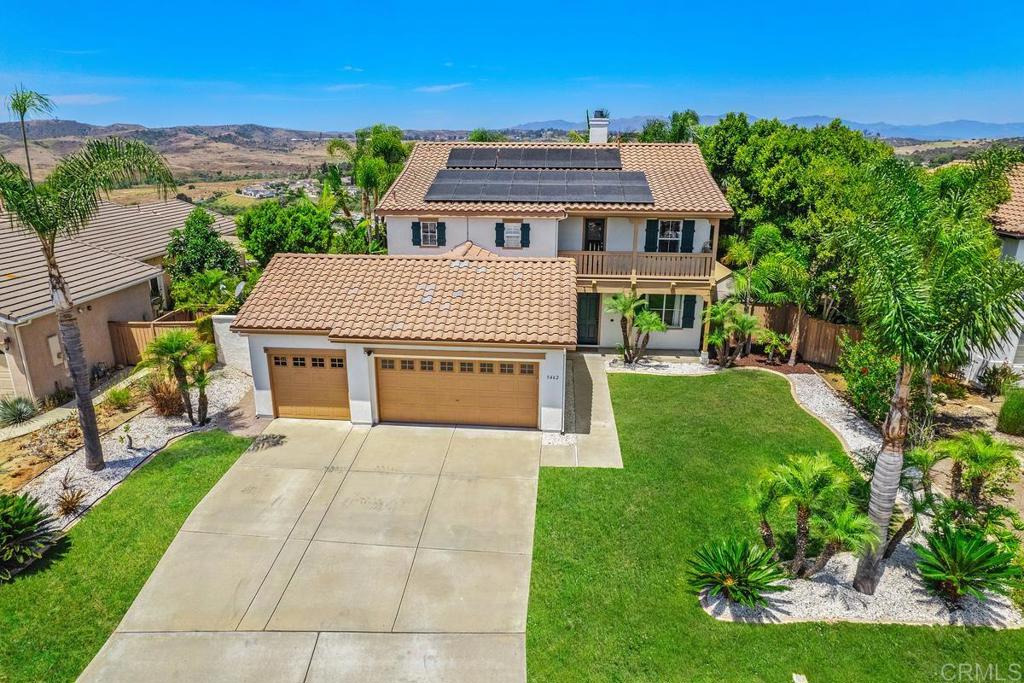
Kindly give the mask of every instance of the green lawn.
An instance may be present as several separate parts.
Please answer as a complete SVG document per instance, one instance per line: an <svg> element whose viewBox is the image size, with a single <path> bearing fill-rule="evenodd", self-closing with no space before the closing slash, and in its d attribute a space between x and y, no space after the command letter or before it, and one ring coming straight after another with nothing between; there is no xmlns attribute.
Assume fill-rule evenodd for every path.
<svg viewBox="0 0 1024 683"><path fill-rule="evenodd" d="M189 436L175 443L133 474L71 530L62 545L9 584L0 584L0 681L74 681L115 628L189 513L251 442L247 439L239 438L218 430Z"/></svg>
<svg viewBox="0 0 1024 683"><path fill-rule="evenodd" d="M703 541L734 533L756 538L756 527L741 505L744 487L758 472L794 452L839 451L837 438L793 402L786 379L763 372L735 371L709 377L665 377L617 374L609 377L625 466L625 470L541 469L527 639L530 681L791 681L793 672L806 674L812 683L873 681L950 681L948 664L981 664L1007 675L1024 663L1024 633L961 628L807 624L761 626L718 622L704 613L683 582L684 562Z"/></svg>

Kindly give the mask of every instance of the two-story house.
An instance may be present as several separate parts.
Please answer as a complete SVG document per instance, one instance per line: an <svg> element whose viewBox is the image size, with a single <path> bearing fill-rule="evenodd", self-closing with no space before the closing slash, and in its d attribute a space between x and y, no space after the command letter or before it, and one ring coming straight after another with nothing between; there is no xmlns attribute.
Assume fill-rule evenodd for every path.
<svg viewBox="0 0 1024 683"><path fill-rule="evenodd" d="M386 219L389 254L441 254L466 241L503 257L567 257L575 260L577 275L577 345L584 347L614 347L622 341L618 317L605 311L608 297L631 289L647 297L649 308L661 314L670 331L652 336L649 348L707 352L701 313L713 297L716 281L727 271L715 262L721 219L734 215L707 168L697 145L690 144L607 143L607 118L592 118L589 144L418 142L402 174L382 199L377 212Z"/></svg>

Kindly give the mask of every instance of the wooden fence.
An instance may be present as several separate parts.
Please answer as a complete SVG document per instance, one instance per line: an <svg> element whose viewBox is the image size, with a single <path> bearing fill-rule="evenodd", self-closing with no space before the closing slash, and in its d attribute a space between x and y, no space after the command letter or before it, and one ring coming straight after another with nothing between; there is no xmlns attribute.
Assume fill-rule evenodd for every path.
<svg viewBox="0 0 1024 683"><path fill-rule="evenodd" d="M142 354L147 345L160 334L175 329L196 330L195 314L188 311L173 311L152 321L109 321L108 326L115 363L121 365L135 365L141 360Z"/></svg>
<svg viewBox="0 0 1024 683"><path fill-rule="evenodd" d="M861 330L856 326L831 323L805 315L802 322L798 351L800 358L805 361L830 366L836 366L841 350L838 342L844 333L854 340L859 340L862 336ZM779 333L792 334L795 321L795 308L791 306L776 307L757 305L754 312L761 320L762 325Z"/></svg>

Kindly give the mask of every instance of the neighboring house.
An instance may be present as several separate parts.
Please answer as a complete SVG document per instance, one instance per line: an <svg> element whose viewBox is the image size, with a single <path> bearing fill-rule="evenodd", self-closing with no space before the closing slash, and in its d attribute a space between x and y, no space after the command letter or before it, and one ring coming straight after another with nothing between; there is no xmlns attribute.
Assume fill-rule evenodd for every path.
<svg viewBox="0 0 1024 683"><path fill-rule="evenodd" d="M734 214L708 170L696 144L607 143L607 119L591 119L590 144L417 142L404 171L382 199L376 212L386 219L389 254L437 255L466 240L503 257L567 257L576 263L578 300L577 337L579 346L613 347L622 342L619 319L604 311L609 296L631 289L647 296L650 308L661 314L670 330L651 337L650 348L706 352L702 311L715 297L717 283L729 273L715 266L720 220Z"/></svg>
<svg viewBox="0 0 1024 683"><path fill-rule="evenodd" d="M276 254L237 316L231 329L248 337L257 415L350 420L355 423L400 422L484 425L562 431L567 352L576 345L576 275L573 259L500 257L470 245L462 245L458 253L409 256L326 255Z"/></svg>
<svg viewBox="0 0 1024 683"><path fill-rule="evenodd" d="M182 226L193 205L177 200L130 207L102 201L96 216L75 238L58 240L57 259L78 310L87 364L111 366L115 363L107 322L117 320L150 320L154 318L153 301L157 296L166 300L168 278L162 267L171 230ZM70 383L57 331L44 260L35 236L11 225L9 216L0 213L0 362L0 396L21 395L37 400ZM226 236L235 231L232 220L219 217L215 227Z"/></svg>

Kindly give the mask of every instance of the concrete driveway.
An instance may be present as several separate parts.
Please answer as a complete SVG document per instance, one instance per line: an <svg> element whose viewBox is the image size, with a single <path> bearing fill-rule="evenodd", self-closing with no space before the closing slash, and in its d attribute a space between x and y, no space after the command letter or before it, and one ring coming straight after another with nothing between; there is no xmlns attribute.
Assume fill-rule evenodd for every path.
<svg viewBox="0 0 1024 683"><path fill-rule="evenodd" d="M117 629L80 679L86 681L489 681L525 681L525 632L541 439L537 432L410 426L353 427L347 422L277 420L192 512Z"/></svg>

